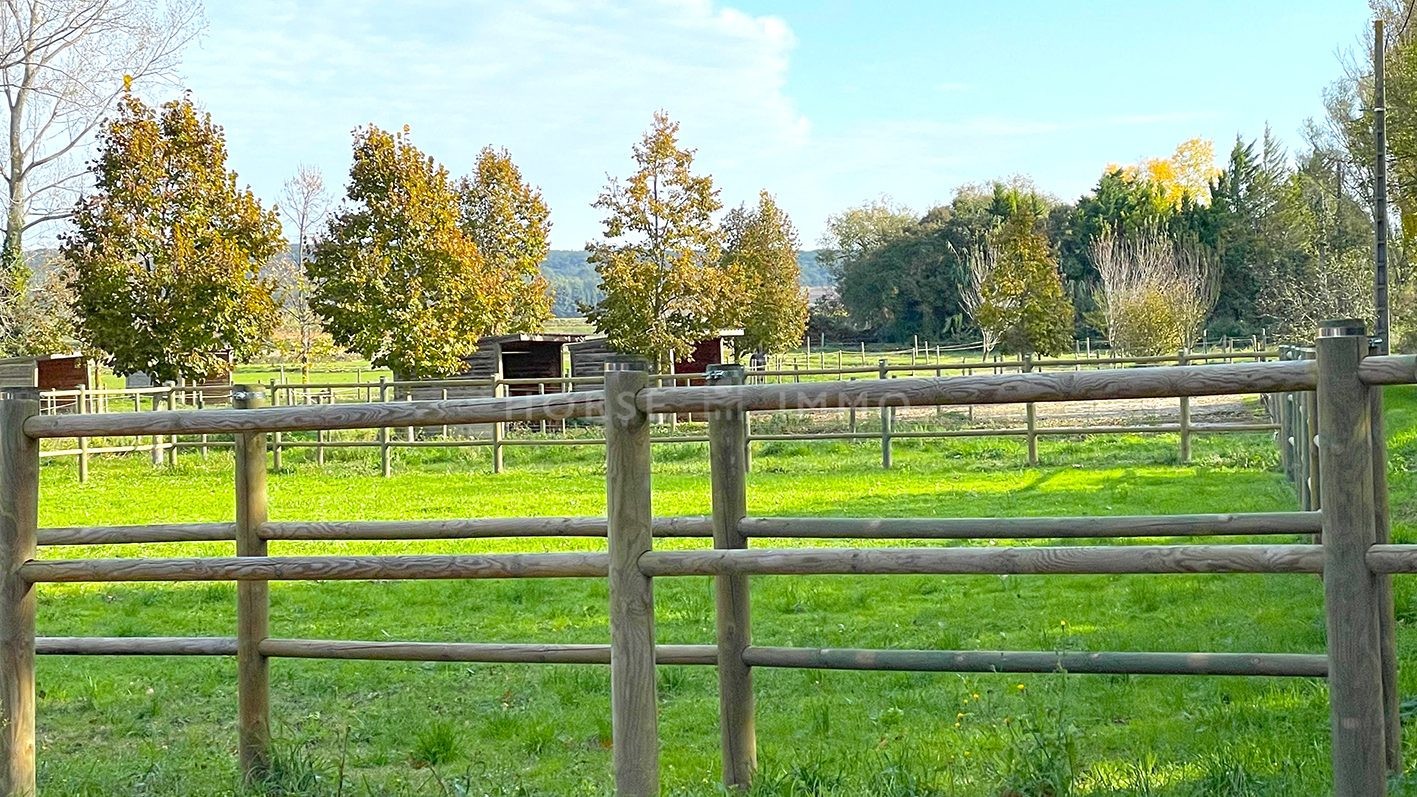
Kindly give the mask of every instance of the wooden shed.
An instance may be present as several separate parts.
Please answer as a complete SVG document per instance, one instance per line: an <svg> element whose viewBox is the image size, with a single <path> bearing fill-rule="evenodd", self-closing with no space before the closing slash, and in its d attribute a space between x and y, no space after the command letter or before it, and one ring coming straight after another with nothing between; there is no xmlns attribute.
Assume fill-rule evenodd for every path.
<svg viewBox="0 0 1417 797"><path fill-rule="evenodd" d="M484 398L493 396L492 386L485 384L449 384L455 380L525 379L558 380L565 376L565 346L584 340L585 335L566 333L519 333L484 337L478 341L476 352L465 358L465 367L457 374L447 380L435 380L427 387L414 386L399 392L399 397L426 400ZM506 386L503 395L531 395L561 392L564 388L559 382L548 381L542 384L515 384ZM486 434L491 427L487 425L475 425L448 430L453 433L469 435Z"/></svg>
<svg viewBox="0 0 1417 797"><path fill-rule="evenodd" d="M699 341L686 356L677 359L674 365L674 373L701 374L712 364L733 362L734 353L733 340L744 333L739 329L722 330L718 335ZM598 377L603 375L606 363L622 355L610 350L605 337L595 337L570 345L571 373L572 377ZM686 380L683 384L697 384L702 380Z"/></svg>
<svg viewBox="0 0 1417 797"><path fill-rule="evenodd" d="M0 387L35 387L41 390L70 390L93 387L91 362L79 352L0 359Z"/></svg>

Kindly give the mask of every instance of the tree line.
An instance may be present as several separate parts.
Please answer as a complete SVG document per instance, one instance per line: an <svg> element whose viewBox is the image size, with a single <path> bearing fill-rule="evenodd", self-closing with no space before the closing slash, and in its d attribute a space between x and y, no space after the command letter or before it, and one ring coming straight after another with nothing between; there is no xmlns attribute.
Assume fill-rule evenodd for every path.
<svg viewBox="0 0 1417 797"><path fill-rule="evenodd" d="M836 276L837 296L813 307L813 329L831 336L874 336L882 339L995 340L1013 351L1057 351L1074 336L1100 338L1136 355L1186 349L1204 333L1245 337L1265 331L1273 339L1308 340L1319 318L1353 316L1372 319L1372 221L1363 197L1358 153L1338 153L1320 128L1312 127L1304 149L1291 158L1267 131L1259 140L1236 140L1222 166L1217 166L1210 141L1184 141L1172 155L1129 166L1108 166L1089 193L1070 203L1046 195L1025 178L961 187L950 202L919 215L881 199L832 216L820 256ZM1025 295L1061 292L1067 298L1024 326L1049 325L1055 346L1030 345L999 320L997 293L1020 278ZM1405 254L1395 256L1394 336L1411 344L1414 333L1413 286ZM1031 257L1038 266L1025 276L1001 266L1010 257Z"/></svg>
<svg viewBox="0 0 1417 797"><path fill-rule="evenodd" d="M920 214L881 199L833 215L817 258L836 286L836 296L806 308L796 228L770 193L726 213L711 175L699 173L674 121L661 112L631 150L633 171L609 182L592 204L603 213L603 234L586 247L596 277L575 283L547 268L550 209L505 150L486 148L461 178L414 145L410 130L355 129L348 182L337 202L317 172L303 168L287 183L278 204L263 203L227 169L224 131L186 95L151 107L132 88L172 74L180 48L202 31L201 6L194 0L155 5L149 0L77 0L64 15L22 0L33 12L0 18L0 87L5 89L9 155L0 164L8 201L0 253L0 354L50 351L79 344L121 372L145 371L162 380L201 377L224 349L244 359L277 346L305 365L337 349L355 352L408 377L455 373L480 336L536 330L554 306L548 271L613 347L662 365L724 327L744 329L744 352L777 352L796 345L805 329L834 338L973 340L1019 352L1054 352L1082 334L1139 354L1185 348L1204 333L1305 340L1322 316L1372 317L1373 77L1359 59L1325 92L1326 115L1308 124L1297 152L1286 153L1268 131L1255 140L1237 139L1220 160L1207 140L1184 141L1171 155L1104 169L1091 191L1071 203L1046 195L1024 177L961 187L949 202ZM1389 193L1396 222L1390 244L1394 344L1417 346L1417 287L1409 254L1417 225L1405 223L1417 207L1417 29L1409 29L1413 0L1372 0L1388 24ZM58 265L36 275L25 258L25 230L63 219ZM96 156L80 168L71 159L96 137Z"/></svg>

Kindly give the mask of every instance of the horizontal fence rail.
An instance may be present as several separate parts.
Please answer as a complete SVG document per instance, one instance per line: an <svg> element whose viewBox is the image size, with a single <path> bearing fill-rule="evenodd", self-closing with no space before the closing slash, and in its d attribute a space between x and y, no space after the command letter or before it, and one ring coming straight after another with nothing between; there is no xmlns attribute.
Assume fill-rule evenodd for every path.
<svg viewBox="0 0 1417 797"><path fill-rule="evenodd" d="M697 665L717 668L724 785L746 789L758 766L752 670L759 667L875 671L1273 676L1326 679L1331 697L1334 793L1346 797L1383 795L1398 726L1385 691L1387 656L1378 622L1392 600L1380 587L1389 574L1417 573L1417 546L1392 544L1377 536L1370 401L1374 386L1417 381L1417 358L1365 356L1366 339L1346 325L1326 328L1313 360L1065 372L1018 373L846 381L743 384L743 372L717 371L712 386L662 387L642 371L613 371L599 390L486 399L258 408L259 397L244 391L233 409L44 415L33 394L15 393L0 402L0 655L0 797L35 792L34 663L36 655L235 656L238 674L237 744L243 776L256 779L270 767L269 661L280 658L603 665L611 667L612 767L618 796L659 795L657 665ZM749 410L880 407L930 406L1317 392L1322 506L1294 512L1093 517L957 518L760 517L749 514L745 498ZM1259 652L881 650L754 645L749 584L751 576L1174 574L1323 574L1327 653ZM484 518L374 521L270 520L266 506L267 457L280 454L267 435L305 431L604 417L608 513L603 517ZM269 633L269 580L595 578L609 583L610 644L287 639ZM155 435L154 446L171 445L175 434L231 434L237 462L236 522L38 528L39 438ZM235 581L238 585L236 634L232 637L39 637L34 633L37 583ZM651 414L707 412L712 514L705 516L655 517L650 489ZM267 541L474 539L492 537L606 538L606 550L551 553L269 556ZM715 644L658 645L654 633L653 579L682 576L714 578ZM36 559L39 547L171 542L234 542L238 556ZM1214 542L975 546L968 540L1315 537L1322 542ZM811 538L833 540L957 540L967 544L926 547L761 548L754 541ZM712 549L654 550L655 538L712 539ZM1203 360L1183 353L1175 362Z"/></svg>

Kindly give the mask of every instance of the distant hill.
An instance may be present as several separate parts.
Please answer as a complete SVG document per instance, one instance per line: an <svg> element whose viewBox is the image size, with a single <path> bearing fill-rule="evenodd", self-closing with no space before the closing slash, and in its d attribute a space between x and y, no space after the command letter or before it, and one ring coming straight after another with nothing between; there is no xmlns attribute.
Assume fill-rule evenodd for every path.
<svg viewBox="0 0 1417 797"><path fill-rule="evenodd" d="M560 317L578 316L577 303L593 303L601 297L597 288L599 281L594 269L587 261L588 253L583 250L552 250L541 266L542 272L551 284L555 292L553 315ZM833 284L830 276L816 260L816 250L798 251L798 262L802 273L801 285L811 288L824 287Z"/></svg>

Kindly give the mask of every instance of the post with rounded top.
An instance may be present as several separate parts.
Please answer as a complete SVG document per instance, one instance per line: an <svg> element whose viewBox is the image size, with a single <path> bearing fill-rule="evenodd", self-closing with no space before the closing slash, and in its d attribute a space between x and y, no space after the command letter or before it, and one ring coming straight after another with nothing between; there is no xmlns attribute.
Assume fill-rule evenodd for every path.
<svg viewBox="0 0 1417 797"><path fill-rule="evenodd" d="M744 653L751 642L749 576L725 573L715 577L716 621L720 702L720 722L724 784L731 789L746 790L749 786L757 764L754 701L751 670L744 660ZM746 515L746 475L744 456L746 441L746 412L742 410L720 410L710 413L708 434L710 452L712 519L715 549L747 549L747 539L740 529L740 523ZM708 366L705 380L712 386L744 384L744 369L739 365L720 364Z"/></svg>
<svg viewBox="0 0 1417 797"><path fill-rule="evenodd" d="M1361 321L1329 321L1322 324L1317 342L1318 390L1323 517L1324 579L1331 712L1333 793L1337 797L1381 797L1386 789L1385 716L1379 579L1366 564L1367 551L1376 542L1369 388L1359 379L1358 368L1368 346Z"/></svg>
<svg viewBox="0 0 1417 797"><path fill-rule="evenodd" d="M652 580L639 569L639 558L652 548L650 424L646 415L636 404L636 395L648 385L648 369L640 362L607 362L605 380L605 419L609 578L609 608L611 648L612 754L616 796L621 797L657 797L659 793L657 695Z"/></svg>
<svg viewBox="0 0 1417 797"><path fill-rule="evenodd" d="M259 644L269 636L269 593L266 581L240 581L237 585L238 748L240 769L243 779L248 783L260 777L269 765L269 682L268 659L259 652ZM268 545L259 533L267 519L266 460L266 434L257 432L242 432L235 435L236 553L238 557L265 557ZM235 385L232 394L232 406L236 409L255 409L266 405L261 385Z"/></svg>
<svg viewBox="0 0 1417 797"><path fill-rule="evenodd" d="M36 793L35 762L35 589L18 574L20 565L35 557L38 519L39 444L22 432L25 420L40 413L39 391L28 388L0 390L0 794L4 797L30 797Z"/></svg>

